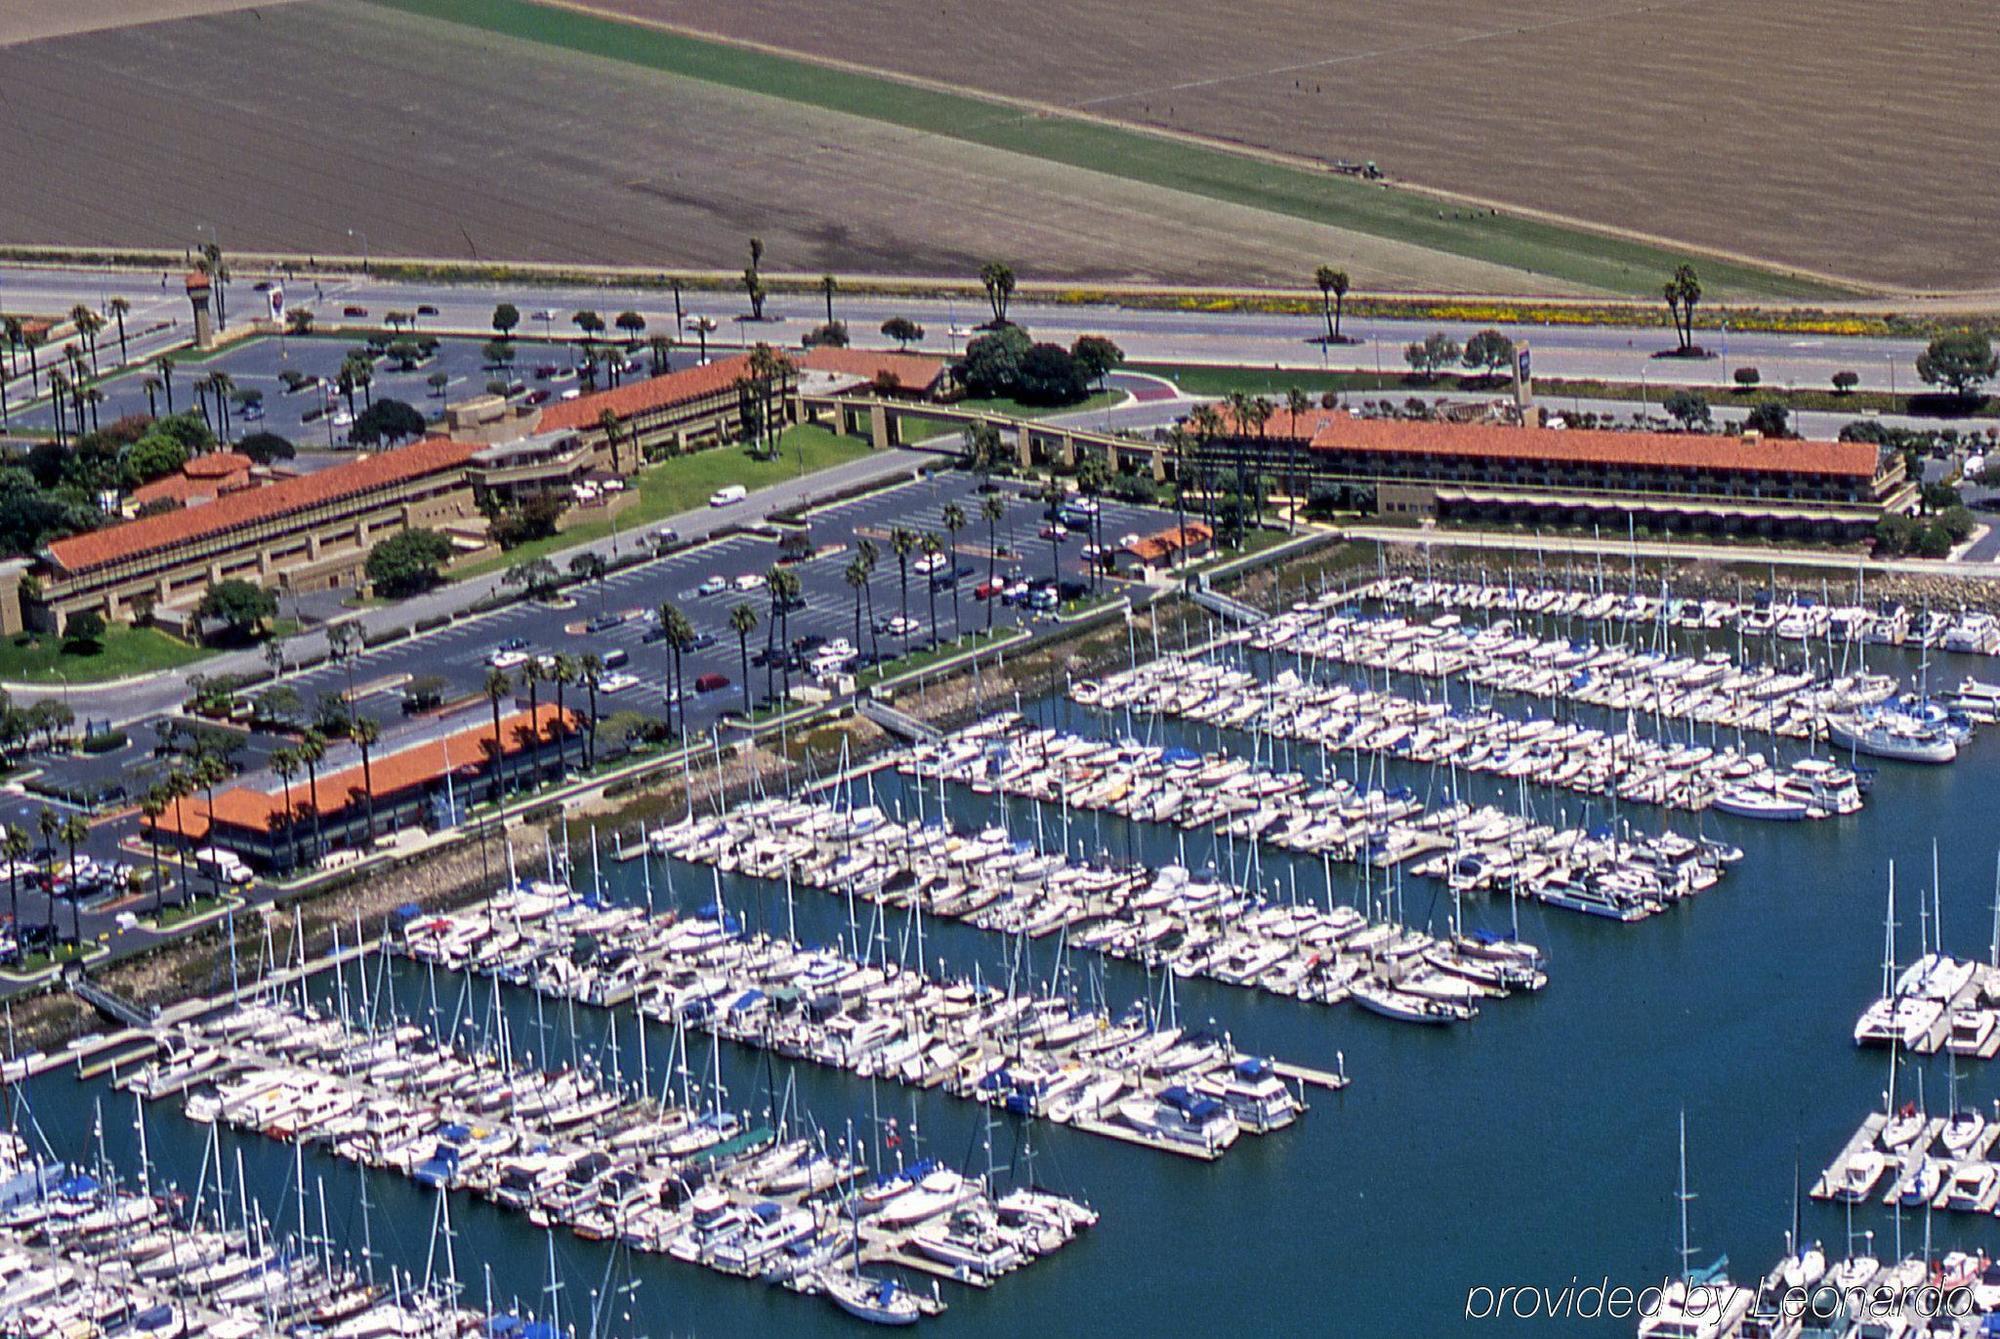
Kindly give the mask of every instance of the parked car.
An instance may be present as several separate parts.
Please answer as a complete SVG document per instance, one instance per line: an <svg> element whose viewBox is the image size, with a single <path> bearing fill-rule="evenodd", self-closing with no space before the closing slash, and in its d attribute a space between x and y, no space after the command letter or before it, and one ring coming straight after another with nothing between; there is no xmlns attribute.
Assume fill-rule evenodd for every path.
<svg viewBox="0 0 2000 1339"><path fill-rule="evenodd" d="M593 617L586 624L586 631L593 634L605 632L621 625L625 621L625 617L622 613L606 612Z"/></svg>
<svg viewBox="0 0 2000 1339"><path fill-rule="evenodd" d="M417 315L425 317L434 317L439 315L439 311L436 306L429 304L420 304L416 309Z"/></svg>
<svg viewBox="0 0 2000 1339"><path fill-rule="evenodd" d="M711 576L702 582L697 589L698 596L710 597L722 594L729 590L731 584L728 578L718 574Z"/></svg>
<svg viewBox="0 0 2000 1339"><path fill-rule="evenodd" d="M537 388L528 393L525 402L532 406L537 406L545 403L552 398L551 392L545 388Z"/></svg>
<svg viewBox="0 0 2000 1339"><path fill-rule="evenodd" d="M998 578L982 581L975 587L973 592L975 599L983 601L1001 594L1006 589L1006 582Z"/></svg>
<svg viewBox="0 0 2000 1339"><path fill-rule="evenodd" d="M718 490L709 497L709 507L724 507L743 501L747 496L747 488L740 484L732 484Z"/></svg>
<svg viewBox="0 0 2000 1339"><path fill-rule="evenodd" d="M708 693L728 688L732 682L727 675L717 673L706 673L697 677L694 686L696 693Z"/></svg>
<svg viewBox="0 0 2000 1339"><path fill-rule="evenodd" d="M354 305L348 305L343 308L343 316L349 318L364 318L368 316L368 309L362 306Z"/></svg>

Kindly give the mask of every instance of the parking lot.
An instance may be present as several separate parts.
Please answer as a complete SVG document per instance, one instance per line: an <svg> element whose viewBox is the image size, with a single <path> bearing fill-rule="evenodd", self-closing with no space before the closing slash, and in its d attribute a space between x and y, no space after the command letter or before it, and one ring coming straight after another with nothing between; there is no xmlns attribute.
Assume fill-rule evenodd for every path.
<svg viewBox="0 0 2000 1339"><path fill-rule="evenodd" d="M770 643L771 600L762 578L781 561L776 537L737 532L571 588L562 607L526 602L358 655L349 666L325 665L290 680L309 712L322 694L355 689L358 709L388 725L402 716L404 686L415 677L436 677L445 702L479 695L496 651L511 669L519 656L598 655L620 686L600 694L599 715L628 710L663 717L672 683L671 652L657 631L660 604L676 604L691 622L700 645L683 656L682 682L690 691L689 724L696 729L743 705L741 648L729 620L732 607L747 603L758 616L748 647L754 656ZM1037 614L1022 602L981 601L975 589L986 580L988 545L974 478L955 471L816 510L809 518L815 556L785 565L800 578L801 598L789 614L789 637L855 640L855 595L843 576L862 537L875 543L879 558L864 597L859 653L889 659L985 627L990 602L994 627L1011 627ZM1079 584L1087 579L1081 534L1050 543L1040 500L1003 488L1007 514L994 527L1002 555L993 563L997 572L1037 581L1049 579L1059 550L1062 580ZM959 571L956 601L948 584L935 590L936 630L931 627L932 587L911 554L907 610L914 628L899 636L886 622L902 615L902 586L889 537L896 525L948 540L941 513L953 501L967 516L946 569ZM1149 533L1173 522L1167 513L1106 501L1103 524L1107 545L1129 532ZM752 665L752 702L765 701L766 674ZM728 683L696 694L692 685L718 675ZM701 593L717 577L726 588L720 593ZM584 695L577 689L567 699L581 710ZM866 619L871 596L876 624Z"/></svg>
<svg viewBox="0 0 2000 1339"><path fill-rule="evenodd" d="M345 355L366 343L360 335L317 334L305 336L260 336L227 346L207 359L180 356L172 376L174 409L192 409L199 400L193 382L214 372L226 373L237 391L253 390L261 394L260 406L246 414L231 404L232 438L266 430L287 438L303 453L347 450L347 400L332 389ZM497 377L523 383L531 393L547 392L550 399L577 392L576 347L517 337L510 369L491 369L484 364L483 339L440 337L434 356L405 371L391 357L376 360L368 392L355 391L355 407L365 408L368 397L404 400L430 419L440 416L446 403L479 394ZM101 383L106 400L98 409L98 421L106 426L120 416L147 413L146 378L159 376L156 368L146 364ZM17 426L52 431L55 415L46 401L14 416ZM322 378L319 384L288 392L284 378L286 371ZM693 353L681 353L673 360L677 367L693 362ZM425 336L420 322L416 331L396 337L416 340ZM649 373L646 354L640 353L638 375ZM166 413L165 395L156 392L156 409ZM446 378L441 388L429 382L436 373ZM318 412L326 403L335 406L332 413Z"/></svg>

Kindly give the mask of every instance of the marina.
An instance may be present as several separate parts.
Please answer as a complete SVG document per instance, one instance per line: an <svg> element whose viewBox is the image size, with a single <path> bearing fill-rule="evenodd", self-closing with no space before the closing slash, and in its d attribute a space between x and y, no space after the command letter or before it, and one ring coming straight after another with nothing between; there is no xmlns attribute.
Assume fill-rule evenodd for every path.
<svg viewBox="0 0 2000 1339"><path fill-rule="evenodd" d="M1116 1014L1010 978L1005 988L978 980L949 980L926 973L920 944L914 968L889 959L886 933L867 937L878 958L745 930L717 900L688 920L647 916L631 907L597 911L546 886L503 895L468 913L420 918L407 925L402 946L412 957L450 971L489 976L540 995L608 1008L630 1001L646 1017L787 1057L950 1095L1200 1161L1218 1160L1241 1137L1285 1129L1304 1113L1305 1102L1278 1078L1273 1061L1239 1052L1228 1033L1181 1025L1172 1004L1157 1013L1145 1000ZM573 950L586 932L596 945L590 961L578 965ZM1326 1075L1323 1086L1342 1087L1345 1078Z"/></svg>
<svg viewBox="0 0 2000 1339"><path fill-rule="evenodd" d="M1493 707L1469 669L1428 681L1395 665L1350 666L1376 682L1321 701L1332 660L1241 640L1084 681L799 789L715 800L605 843L574 828L539 881L508 875L484 901L398 918L323 966L268 948L231 999L78 1049L12 1057L5 1073L73 1174L138 1165L128 1111L144 1104L156 1167L212 1205L217 1147L233 1205L222 1231L312 1241L318 1268L297 1270L296 1297L376 1276L380 1303L422 1297L431 1321L379 1321L389 1333L548 1323L558 1277L562 1327L595 1334L663 1333L699 1314L721 1332L851 1333L855 1317L995 1337L1089 1292L1145 1326L1170 1325L1181 1309L1157 1295L1163 1266L1223 1288L1290 1270L1304 1296L1232 1291L1246 1324L1297 1333L1301 1306L1351 1308L1355 1333L1398 1333L1405 1310L1365 1300L1389 1278L1447 1332L1486 1269L1570 1276L1576 1244L1532 1228L1552 1213L1601 1222L1589 1265L1628 1280L1672 1274L1673 1107L1689 1105L1699 1239L1740 1253L1788 1246L1720 1334L1796 1336L1769 1308L1787 1279L1983 1278L1993 1256L1996 1095L1975 1059L1996 1052L1990 968L1953 950L1990 917L1989 740L1968 733L1951 768L1859 759L1819 738L1586 701L1544 720ZM1854 1045L1859 1005L1943 1001L1930 1027L1893 1017L1897 1100L1856 1133L1851 1114L1882 1086L1881 1051ZM1018 1236L1023 1190L1088 1216L1039 1255ZM1826 815L1787 823L1723 794L1754 775ZM1447 1202L1480 1245L1415 1270ZM496 1174L534 1147L564 1168L519 1197ZM1912 683L1920 649L1880 646L1867 673ZM1484 1120L1441 1120L1426 1094L1476 1092ZM134 1312L174 1302L213 1334L203 1296L137 1291ZM1814 1166L1795 1224L1782 1233L1795 1149ZM1908 875L1885 956L1883 889L1892 858ZM1596 787L1553 782L1571 749L1604 767ZM1869 1170L1871 1151L1885 1160L1863 1197L1813 1193ZM1905 1107L1957 1090L1904 1144ZM355 1187L377 1206L373 1252L360 1246ZM290 1185L326 1184L327 1224L309 1194L303 1231ZM920 1197L885 1218L867 1195ZM1745 1119L1742 1094L1755 1088L1772 1118ZM790 1158L797 1185L758 1174ZM19 1242L34 1271L61 1261ZM422 1227L385 1245L390 1221Z"/></svg>
<svg viewBox="0 0 2000 1339"><path fill-rule="evenodd" d="M1393 757L1639 805L1697 813L1712 807L1743 817L1788 821L1844 817L1863 808L1862 775L1829 759L1809 757L1782 764L1757 751L1669 740L1642 734L1630 718L1621 730L1550 718L1514 717L1490 707L1462 707L1341 683L1318 683L1286 668L1270 679L1221 663L1170 656L1071 689L1078 704L1111 713L1128 710L1297 742L1334 753Z"/></svg>
<svg viewBox="0 0 2000 1339"><path fill-rule="evenodd" d="M1640 919L1715 886L1740 851L1720 841L1680 836L1557 826L1532 817L1524 802L1512 811L1493 804L1473 805L1447 792L1433 809L1409 786L1363 788L1333 773L1323 752L1316 772L1276 771L1236 756L1060 733L1003 713L967 728L936 747L918 747L899 764L916 779L949 781L982 793L1022 795L1058 809L1066 833L1069 809L1106 811L1134 821L1205 831L1234 847L1239 840L1252 861L1266 847L1384 871L1407 868L1414 877L1445 881L1455 898L1482 893L1529 899L1622 922Z"/></svg>

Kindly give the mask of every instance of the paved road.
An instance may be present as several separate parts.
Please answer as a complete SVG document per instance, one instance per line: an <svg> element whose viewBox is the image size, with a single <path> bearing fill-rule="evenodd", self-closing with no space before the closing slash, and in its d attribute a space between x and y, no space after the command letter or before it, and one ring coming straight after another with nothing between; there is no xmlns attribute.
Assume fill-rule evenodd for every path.
<svg viewBox="0 0 2000 1339"><path fill-rule="evenodd" d="M1533 340L1539 375L1726 385L1734 368L1754 364L1768 386L1825 387L1836 370L1854 370L1867 388L1908 390L1917 385L1913 363L1923 341L1903 338L1845 338L1730 331L1701 332L1718 357L1700 362L1662 362L1650 356L1672 341L1660 328L1537 326L1512 330ZM1401 371L1403 344L1439 327L1463 339L1478 323L1353 319L1342 330L1362 343L1329 351L1312 342L1324 330L1317 314L1290 316L1041 304L1017 300L1009 314L1041 337L1067 342L1082 332L1109 334L1133 359L1328 366ZM628 307L646 317L650 331L675 330L672 295L655 291L580 286L516 287L392 282L360 275L320 278L321 297L309 278L286 281L288 303L309 306L330 321L349 305L366 308L376 322L389 310L436 306L440 314L425 323L485 332L495 303L510 300L524 313L518 340L576 334L570 314L587 307L608 319ZM187 321L187 306L176 277L163 295L158 270L128 274L0 265L0 308L64 312L80 300L96 305L121 291L151 317ZM835 313L863 343L879 343L879 324L892 315L908 316L925 327L924 351L942 354L960 349L972 326L990 315L983 303L960 300L835 295ZM711 348L756 339L793 343L825 318L818 296L778 294L767 305L767 322L748 326L740 294L702 291L684 296L684 316L706 315L718 324ZM250 286L259 276L245 270L229 290L233 310L245 314L263 302Z"/></svg>

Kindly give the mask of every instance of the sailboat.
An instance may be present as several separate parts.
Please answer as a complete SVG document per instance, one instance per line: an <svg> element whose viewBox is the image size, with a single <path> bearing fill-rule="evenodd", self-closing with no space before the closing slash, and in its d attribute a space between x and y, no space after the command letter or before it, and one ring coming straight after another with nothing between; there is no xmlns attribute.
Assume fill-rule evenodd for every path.
<svg viewBox="0 0 2000 1339"><path fill-rule="evenodd" d="M1640 1339L1720 1339L1735 1334L1750 1306L1753 1291L1731 1287L1726 1273L1727 1259L1721 1256L1711 1265L1697 1271L1691 1263L1696 1250L1689 1243L1687 1205L1695 1196L1688 1190L1685 1110L1679 1120L1679 1166L1678 1191L1681 1275L1665 1288L1657 1311L1641 1319L1636 1330Z"/></svg>

